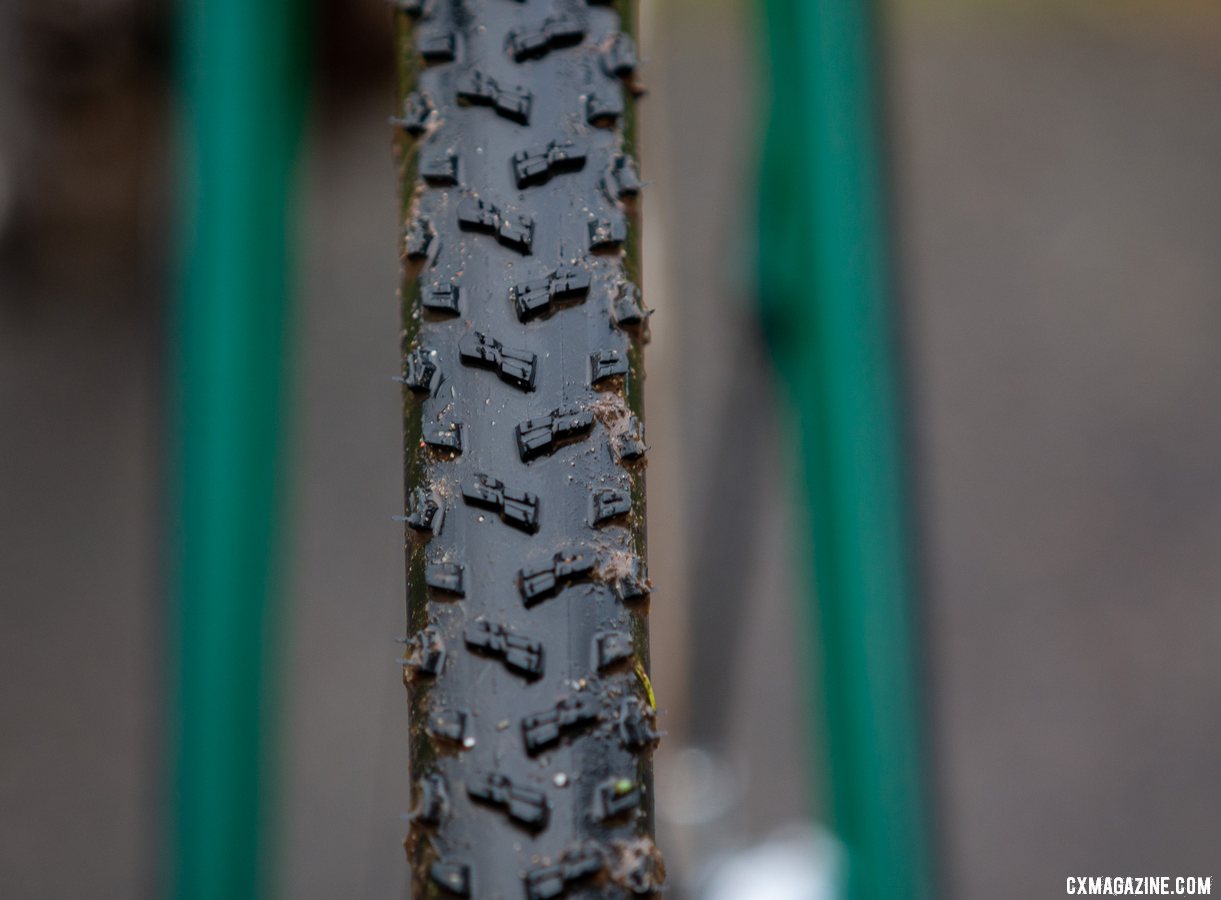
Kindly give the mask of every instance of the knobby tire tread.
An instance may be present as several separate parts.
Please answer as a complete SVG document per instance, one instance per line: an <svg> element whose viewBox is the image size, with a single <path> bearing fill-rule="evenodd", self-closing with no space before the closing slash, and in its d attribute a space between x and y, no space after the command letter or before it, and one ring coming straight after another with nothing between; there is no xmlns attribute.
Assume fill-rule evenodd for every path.
<svg viewBox="0 0 1221 900"><path fill-rule="evenodd" d="M402 181L402 331L408 612L403 669L409 700L411 808L407 847L414 897L644 897L660 890L665 870L653 843L652 754L658 739L648 668L647 616L650 588L645 562L642 355L649 315L640 300L634 101L638 92L631 3L576 0L399 0L396 9L399 66L396 152Z"/></svg>

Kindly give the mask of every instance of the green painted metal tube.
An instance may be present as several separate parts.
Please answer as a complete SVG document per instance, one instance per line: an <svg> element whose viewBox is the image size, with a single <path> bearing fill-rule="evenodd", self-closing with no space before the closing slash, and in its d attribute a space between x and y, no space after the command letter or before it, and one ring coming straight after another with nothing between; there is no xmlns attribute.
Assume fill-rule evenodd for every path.
<svg viewBox="0 0 1221 900"><path fill-rule="evenodd" d="M174 715L173 862L169 888L181 900L241 900L266 895L270 736L274 723L269 674L274 663L278 509L281 501L285 330L288 292L288 209L304 99L300 36L304 5L284 0L189 0L181 13L182 77L187 110L185 234L186 254L174 323L177 376L173 408L175 501L173 589L177 655Z"/></svg>
<svg viewBox="0 0 1221 900"><path fill-rule="evenodd" d="M861 900L934 896L922 720L903 432L897 377L885 184L878 109L875 10L867 0L765 0L771 112L763 158L760 265L763 311L777 366L791 396L801 457L818 614L814 617L822 667L810 680L821 686L831 819L848 852L845 896Z"/></svg>

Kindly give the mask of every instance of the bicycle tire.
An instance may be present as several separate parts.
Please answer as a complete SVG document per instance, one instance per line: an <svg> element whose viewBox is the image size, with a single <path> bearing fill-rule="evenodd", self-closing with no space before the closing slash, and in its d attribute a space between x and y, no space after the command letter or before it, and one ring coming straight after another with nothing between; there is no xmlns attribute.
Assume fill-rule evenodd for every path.
<svg viewBox="0 0 1221 900"><path fill-rule="evenodd" d="M408 624L403 670L408 692L412 813L406 846L414 897L528 897L649 895L661 886L665 869L653 842L652 753L658 739L648 665L642 361L648 318L639 297L639 182L633 158L636 75L632 3L567 0L399 0L397 7L403 243L402 301Z"/></svg>

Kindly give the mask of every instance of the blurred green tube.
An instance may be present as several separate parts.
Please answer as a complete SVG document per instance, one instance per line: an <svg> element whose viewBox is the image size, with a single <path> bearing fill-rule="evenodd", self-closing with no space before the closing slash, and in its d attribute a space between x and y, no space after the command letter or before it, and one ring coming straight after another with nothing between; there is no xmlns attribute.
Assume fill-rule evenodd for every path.
<svg viewBox="0 0 1221 900"><path fill-rule="evenodd" d="M845 896L858 900L934 897L924 743L902 419L898 386L885 183L877 86L878 65L873 4L864 0L764 0L771 107L763 159L760 234L760 271L763 311L775 360L792 402L804 481L804 500L812 548L816 641L823 667L810 680L821 685L829 799L832 824L848 851Z"/></svg>
<svg viewBox="0 0 1221 900"><path fill-rule="evenodd" d="M174 623L176 627L176 706L170 719L175 763L170 890L180 900L239 900L267 895L270 746L275 716L269 682L275 649L279 509L282 491L282 455L290 199L303 110L302 22L307 5L283 0L186 0L180 11L181 70L186 108L184 241L186 253L174 322L176 378L174 407Z"/></svg>

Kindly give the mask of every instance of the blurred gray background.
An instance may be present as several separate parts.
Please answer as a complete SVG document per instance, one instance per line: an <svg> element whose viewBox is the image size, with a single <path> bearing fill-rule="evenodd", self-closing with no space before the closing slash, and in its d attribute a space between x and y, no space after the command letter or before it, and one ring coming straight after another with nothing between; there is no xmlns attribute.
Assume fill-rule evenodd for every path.
<svg viewBox="0 0 1221 900"><path fill-rule="evenodd" d="M1060 897L1070 873L1221 874L1221 425L1221 7L1208 0L1021 2L898 1L885 7L898 233L916 434L937 785L947 897ZM0 9L0 722L0 896L16 898L152 896L159 863L159 709L164 693L160 599L162 323L167 292L168 130L172 122L162 11L133 0L77 4L15 0ZM751 316L752 167L758 115L753 6L733 0L645 0L642 47L651 94L643 106L647 298L655 308L648 388L655 681L668 734L657 757L662 838L681 897L692 894L700 864L820 809L801 683L804 617L795 598L785 434ZM306 162L291 540L282 823L278 862L284 897L403 897L402 820L406 798L405 703L396 662L404 618L398 413L395 189L386 119L391 111L388 12L375 1L329 6ZM709 531L703 511L724 473L742 482L744 528ZM728 671L699 677L725 611L732 613ZM719 454L728 413L751 415L753 440ZM741 360L731 377L711 363L723 351Z"/></svg>

